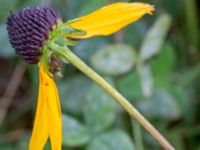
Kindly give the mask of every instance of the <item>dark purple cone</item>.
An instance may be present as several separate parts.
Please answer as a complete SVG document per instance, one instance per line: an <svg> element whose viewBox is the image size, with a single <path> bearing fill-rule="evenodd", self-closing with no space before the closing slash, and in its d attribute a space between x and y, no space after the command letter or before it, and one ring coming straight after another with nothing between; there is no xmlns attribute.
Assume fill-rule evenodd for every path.
<svg viewBox="0 0 200 150"><path fill-rule="evenodd" d="M58 12L49 8L35 7L33 8L24 8L24 9L12 14L8 17L7 26L8 33L10 41L10 42L18 55L29 64L34 64L38 63L39 59L39 57L41 54L40 50L43 45L44 42L48 39L48 35L51 30L52 32L53 26L57 24L57 20L61 19L61 17Z"/></svg>

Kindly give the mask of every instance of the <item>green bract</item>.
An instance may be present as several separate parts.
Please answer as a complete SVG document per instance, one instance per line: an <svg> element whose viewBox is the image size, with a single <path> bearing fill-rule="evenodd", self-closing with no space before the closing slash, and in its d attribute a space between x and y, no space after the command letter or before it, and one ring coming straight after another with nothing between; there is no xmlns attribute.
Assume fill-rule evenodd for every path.
<svg viewBox="0 0 200 150"><path fill-rule="evenodd" d="M40 59L40 60L45 66L47 72L51 72L53 75L62 76L60 67L59 63L59 59L60 60L65 63L68 63L68 59L64 58L62 54L69 50L68 46L73 46L77 44L77 42L72 40L68 39L68 37L73 36L78 36L85 35L86 33L86 32L81 30L70 27L65 25L60 19L57 24L51 32L49 33L48 40L44 43L42 48L41 49L42 55Z"/></svg>

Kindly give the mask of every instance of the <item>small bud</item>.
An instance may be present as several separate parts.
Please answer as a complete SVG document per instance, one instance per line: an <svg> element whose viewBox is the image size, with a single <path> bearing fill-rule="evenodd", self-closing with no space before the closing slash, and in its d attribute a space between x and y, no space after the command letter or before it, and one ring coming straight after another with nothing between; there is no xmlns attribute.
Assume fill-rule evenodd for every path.
<svg viewBox="0 0 200 150"><path fill-rule="evenodd" d="M35 64L39 62L40 56L42 52L41 51L41 47L42 49L44 43L48 38L49 34L53 29L53 27L57 25L58 20L61 20L61 17L58 12L50 8L34 7L32 8L26 8L15 13L10 13L12 14L8 17L7 26L8 33L11 45L12 45L18 55L29 64Z"/></svg>

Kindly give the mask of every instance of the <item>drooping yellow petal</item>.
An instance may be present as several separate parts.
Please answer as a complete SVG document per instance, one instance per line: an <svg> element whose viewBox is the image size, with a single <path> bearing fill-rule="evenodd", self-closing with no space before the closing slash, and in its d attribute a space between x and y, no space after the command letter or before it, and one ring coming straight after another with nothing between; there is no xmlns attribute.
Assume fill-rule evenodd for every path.
<svg viewBox="0 0 200 150"><path fill-rule="evenodd" d="M66 24L68 25L75 28L79 29L84 30L87 34L83 36L74 36L71 38L88 38L93 36L104 35L108 35L113 33L128 25L129 24L134 22L141 18L143 15L148 14L152 14L153 9L155 8L151 5L142 3L131 3L119 2L104 7L88 15L76 19L74 19L78 21L75 21L70 24Z"/></svg>
<svg viewBox="0 0 200 150"><path fill-rule="evenodd" d="M38 101L34 126L30 142L29 147L30 150L42 150L48 138L49 136L50 138L52 150L61 150L62 136L61 114L60 103L57 88L53 79L47 75L44 66L41 66L40 69L39 73L40 77L39 90Z"/></svg>
<svg viewBox="0 0 200 150"><path fill-rule="evenodd" d="M49 86L47 88L48 92L47 99L48 115L49 125L49 132L51 144L52 150L61 150L62 138L62 133L61 116L60 103L58 94L56 85L55 84L51 78L49 78L49 84L45 86Z"/></svg>
<svg viewBox="0 0 200 150"><path fill-rule="evenodd" d="M48 118L46 117L47 115L47 105L45 100L46 94L46 92L43 85L44 79L43 75L40 73L39 85L39 89L38 100L37 106L35 119L32 133L29 146L29 150L42 150L47 140L49 135L48 132Z"/></svg>

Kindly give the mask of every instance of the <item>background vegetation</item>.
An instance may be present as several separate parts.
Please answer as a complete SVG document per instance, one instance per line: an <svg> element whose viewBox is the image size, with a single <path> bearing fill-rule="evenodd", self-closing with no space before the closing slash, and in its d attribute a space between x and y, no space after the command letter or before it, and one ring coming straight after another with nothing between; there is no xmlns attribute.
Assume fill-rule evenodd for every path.
<svg viewBox="0 0 200 150"><path fill-rule="evenodd" d="M177 150L195 150L200 149L200 70L200 48L199 15L197 10L199 6L199 0L141 0L145 2L155 5L156 11L153 16L146 16L141 20L134 24L109 37L97 37L85 40L80 40L78 46L70 48L94 69L103 76L125 96L133 105L137 107L164 136L175 146ZM65 65L63 68L64 79L57 79L61 99L63 116L63 150L142 150L161 149L148 133L141 128L136 122L131 120L127 113L122 110L109 96L75 68L70 65ZM25 65L15 54L9 43L6 28L6 19L11 11L15 11L27 6L49 6L58 10L63 15L63 21L84 15L105 5L116 1L113 0L21 0L1 0L0 5L0 116L0 150L23 150L27 149L28 140L31 132L37 96L38 80L37 66ZM50 149L48 144L45 149Z"/></svg>

